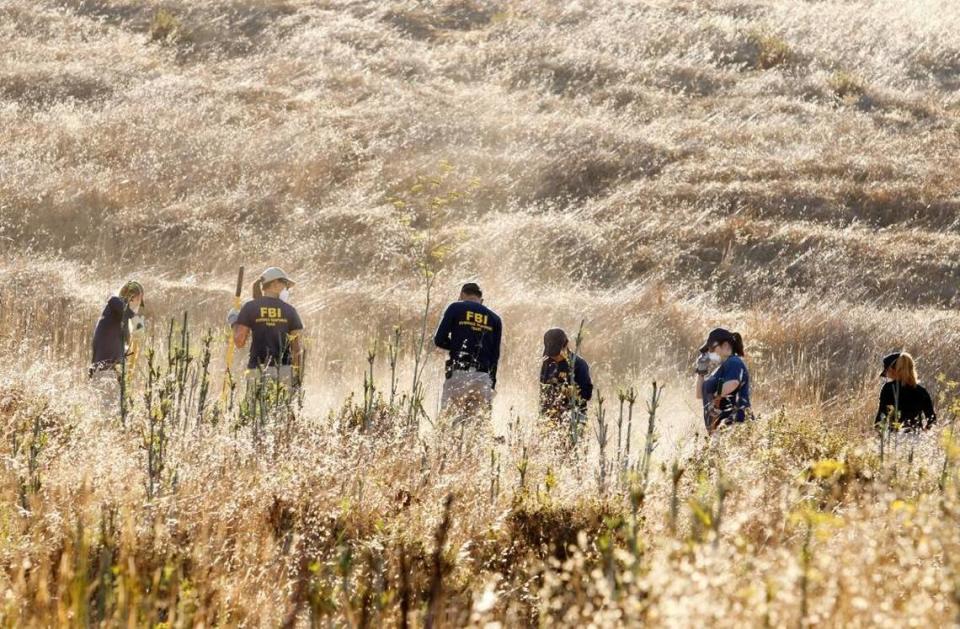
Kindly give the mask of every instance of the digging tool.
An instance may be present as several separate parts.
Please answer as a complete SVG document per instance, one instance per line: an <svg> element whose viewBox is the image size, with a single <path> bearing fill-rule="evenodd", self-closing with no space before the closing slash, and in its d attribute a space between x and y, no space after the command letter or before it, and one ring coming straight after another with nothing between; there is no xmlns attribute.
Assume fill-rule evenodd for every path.
<svg viewBox="0 0 960 629"><path fill-rule="evenodd" d="M227 343L225 375L222 387L221 396L221 406L225 406L226 404L233 379L231 371L233 362L235 347L235 343L233 337L233 329L228 330L228 339ZM244 268L242 265L239 269L236 286L234 305L234 310L239 311L241 307L242 288L244 273Z"/></svg>
<svg viewBox="0 0 960 629"><path fill-rule="evenodd" d="M130 342L128 351L129 357L129 365L127 372L128 384L136 374L137 366L141 350L143 337L145 333L144 315L136 315L129 320L129 332L128 337Z"/></svg>

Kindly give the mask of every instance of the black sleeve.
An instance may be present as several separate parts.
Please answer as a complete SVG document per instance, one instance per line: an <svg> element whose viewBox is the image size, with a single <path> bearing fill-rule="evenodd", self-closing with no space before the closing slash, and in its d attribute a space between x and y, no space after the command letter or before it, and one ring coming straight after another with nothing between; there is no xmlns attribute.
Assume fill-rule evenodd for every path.
<svg viewBox="0 0 960 629"><path fill-rule="evenodd" d="M593 388L594 388L591 377L590 370L588 363L582 359L577 358L574 367L575 377L575 381L579 389L579 395L583 400L588 401L592 399Z"/></svg>
<svg viewBox="0 0 960 629"><path fill-rule="evenodd" d="M891 408L895 406L895 401L893 391L893 382L888 382L883 387L881 391L878 411L876 415L875 422L876 425L881 425L883 422L885 417L891 412Z"/></svg>
<svg viewBox="0 0 960 629"><path fill-rule="evenodd" d="M292 333L298 331L303 330L303 325L298 313L294 307L290 306L290 312L288 318L288 331Z"/></svg>
<svg viewBox="0 0 960 629"><path fill-rule="evenodd" d="M256 320L256 315L255 306L253 301L248 301L242 306L238 316L237 323L251 329L254 327Z"/></svg>
<svg viewBox="0 0 960 629"><path fill-rule="evenodd" d="M443 314L434 336L434 343L439 348L449 350L451 349L450 336L453 315L452 305L447 307Z"/></svg>
<svg viewBox="0 0 960 629"><path fill-rule="evenodd" d="M927 420L927 426L931 426L936 423L937 418L935 412L932 399L928 391L924 388L922 388L923 399L922 400L922 410Z"/></svg>
<svg viewBox="0 0 960 629"><path fill-rule="evenodd" d="M502 337L502 322L498 317L494 328L490 345L491 359L491 371L494 381L496 377L496 372L500 356Z"/></svg>

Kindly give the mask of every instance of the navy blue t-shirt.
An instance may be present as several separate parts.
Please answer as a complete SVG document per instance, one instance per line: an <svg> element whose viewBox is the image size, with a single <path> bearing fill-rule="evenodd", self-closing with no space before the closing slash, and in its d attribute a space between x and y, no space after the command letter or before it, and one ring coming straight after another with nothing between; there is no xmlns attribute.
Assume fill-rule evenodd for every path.
<svg viewBox="0 0 960 629"><path fill-rule="evenodd" d="M563 387L569 382L570 364L566 358L556 361L549 357L544 357L540 372L541 394L541 411L545 412L551 409L564 410L569 404L569 397L564 394ZM573 381L577 388L581 408L586 411L586 403L592 398L593 386L589 365L582 357L573 355Z"/></svg>
<svg viewBox="0 0 960 629"><path fill-rule="evenodd" d="M722 387L723 383L733 380L740 382L738 387L728 398L722 407L721 421L730 422L743 422L746 418L746 410L750 408L750 379L749 372L742 358L733 354L725 360L712 375L704 380L702 392L705 422L710 425L709 411Z"/></svg>
<svg viewBox="0 0 960 629"><path fill-rule="evenodd" d="M292 364L291 344L290 335L304 328L295 307L277 298L265 296L248 302L241 308L237 323L248 327L251 331L251 342L248 369L271 366L284 366Z"/></svg>
<svg viewBox="0 0 960 629"><path fill-rule="evenodd" d="M125 326L134 314L119 296L113 296L108 301L95 328L92 345L93 354L92 361L95 368L108 367L121 362L124 356Z"/></svg>
<svg viewBox="0 0 960 629"><path fill-rule="evenodd" d="M439 324L434 337L435 346L450 351L450 357L455 364L487 371L491 374L491 379L496 380L496 371L499 359L502 333L502 323L500 317L490 309L479 303L468 301L459 301L450 304L446 309Z"/></svg>

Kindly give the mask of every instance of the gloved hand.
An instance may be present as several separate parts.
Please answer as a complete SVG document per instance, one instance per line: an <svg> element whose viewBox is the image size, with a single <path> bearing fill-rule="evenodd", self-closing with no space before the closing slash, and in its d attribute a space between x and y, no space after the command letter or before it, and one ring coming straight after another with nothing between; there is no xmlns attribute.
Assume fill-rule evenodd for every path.
<svg viewBox="0 0 960 629"><path fill-rule="evenodd" d="M698 375L705 375L709 372L710 364L710 360L707 354L703 353L704 354L700 354L694 365L695 369L695 373Z"/></svg>
<svg viewBox="0 0 960 629"><path fill-rule="evenodd" d="M137 315L129 319L129 327L131 337L144 337L146 333L145 320L144 315Z"/></svg>
<svg viewBox="0 0 960 629"><path fill-rule="evenodd" d="M239 312L236 308L231 308L228 312L226 318L227 323L230 328L237 323L239 316Z"/></svg>

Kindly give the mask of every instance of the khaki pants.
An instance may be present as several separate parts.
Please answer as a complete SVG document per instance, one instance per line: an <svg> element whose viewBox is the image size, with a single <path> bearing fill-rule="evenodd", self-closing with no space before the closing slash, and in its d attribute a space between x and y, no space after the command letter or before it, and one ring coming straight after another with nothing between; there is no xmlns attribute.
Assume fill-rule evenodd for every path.
<svg viewBox="0 0 960 629"><path fill-rule="evenodd" d="M119 372L117 367L110 367L103 369L99 369L93 372L89 378L89 385L96 396L102 411L109 411L118 412L120 401Z"/></svg>
<svg viewBox="0 0 960 629"><path fill-rule="evenodd" d="M454 370L451 375L444 383L441 398L441 407L443 412L452 416L454 424L464 421L470 416L482 412L489 414L495 392L492 387L492 381L489 374L484 372Z"/></svg>
<svg viewBox="0 0 960 629"><path fill-rule="evenodd" d="M246 374L246 385L245 398L249 409L253 410L258 399L265 404L271 399L275 398L278 391L283 391L288 396L292 396L293 376L292 366L284 366L280 367L270 367L262 370L258 369L248 370Z"/></svg>

